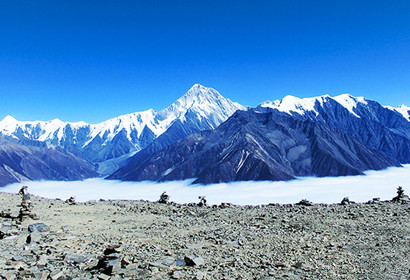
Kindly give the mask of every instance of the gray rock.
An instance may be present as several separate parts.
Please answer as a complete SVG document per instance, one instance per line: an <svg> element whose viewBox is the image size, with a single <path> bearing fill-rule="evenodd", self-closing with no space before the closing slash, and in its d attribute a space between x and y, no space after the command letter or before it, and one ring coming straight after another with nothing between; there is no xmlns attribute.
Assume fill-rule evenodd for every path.
<svg viewBox="0 0 410 280"><path fill-rule="evenodd" d="M39 266L46 266L48 262L48 257L45 255L40 255L36 265Z"/></svg>
<svg viewBox="0 0 410 280"><path fill-rule="evenodd" d="M204 264L205 263L202 257L186 256L184 258L184 262L185 262L187 266L199 266Z"/></svg>
<svg viewBox="0 0 410 280"><path fill-rule="evenodd" d="M311 202L305 199L303 199L299 202L295 204L297 205L308 206L312 206L315 205Z"/></svg>
<svg viewBox="0 0 410 280"><path fill-rule="evenodd" d="M16 261L20 261L24 258L22 256L16 255L12 257L12 260Z"/></svg>
<svg viewBox="0 0 410 280"><path fill-rule="evenodd" d="M178 257L176 260L176 265L179 266L186 266L186 262L182 259Z"/></svg>
<svg viewBox="0 0 410 280"><path fill-rule="evenodd" d="M41 237L41 234L39 232L35 231L35 232L30 233L27 238L26 243L30 244L33 243L40 243L42 235Z"/></svg>
<svg viewBox="0 0 410 280"><path fill-rule="evenodd" d="M97 276L98 279L103 280L109 280L111 277L109 275L103 274L101 274Z"/></svg>
<svg viewBox="0 0 410 280"><path fill-rule="evenodd" d="M64 257L65 261L69 263L79 264L84 263L87 259L87 257L82 255L70 253L66 253Z"/></svg>
<svg viewBox="0 0 410 280"><path fill-rule="evenodd" d="M50 230L50 227L47 225L43 223L34 223L36 224L32 224L28 226L28 230L31 232L46 232Z"/></svg>
<svg viewBox="0 0 410 280"><path fill-rule="evenodd" d="M63 277L64 276L64 272L62 271L54 271L50 274L50 278L53 280L57 280Z"/></svg>
<svg viewBox="0 0 410 280"><path fill-rule="evenodd" d="M178 271L174 271L171 276L173 279L179 279L183 277L184 275L184 273L180 271L176 270Z"/></svg>

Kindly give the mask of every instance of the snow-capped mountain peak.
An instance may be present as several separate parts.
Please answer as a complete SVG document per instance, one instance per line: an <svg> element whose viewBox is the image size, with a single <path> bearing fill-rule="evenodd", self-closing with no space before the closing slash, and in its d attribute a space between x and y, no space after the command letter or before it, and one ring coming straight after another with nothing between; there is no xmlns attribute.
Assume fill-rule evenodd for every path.
<svg viewBox="0 0 410 280"><path fill-rule="evenodd" d="M5 118L4 116L4 119L0 121L0 123L4 124L8 123L8 124L12 123L16 123L18 121L15 118L9 115L8 114Z"/></svg>
<svg viewBox="0 0 410 280"><path fill-rule="evenodd" d="M282 100L268 101L264 102L259 106L272 108L289 114L296 113L302 115L309 111L315 113L313 114L318 115L317 106L323 107L324 103L328 102L330 100L334 100L349 111L350 113L359 118L361 117L354 110L359 103L367 104L366 98L360 97L355 97L348 94L344 94L333 97L326 94L321 96L316 97L304 98L300 98L293 96L289 95L285 96Z"/></svg>
<svg viewBox="0 0 410 280"><path fill-rule="evenodd" d="M333 99L344 107L351 113L357 117L360 118L360 117L354 110L354 108L356 108L358 103L367 104L367 102L364 97L355 97L349 94L342 94L333 98Z"/></svg>
<svg viewBox="0 0 410 280"><path fill-rule="evenodd" d="M224 121L238 109L245 110L245 107L222 96L219 92L212 88L203 86L199 84L194 84L188 92L168 107L158 113L161 118L173 118L178 119L183 122L185 122L187 113L196 114L197 119L206 118L212 118L211 124L211 128L214 128Z"/></svg>
<svg viewBox="0 0 410 280"><path fill-rule="evenodd" d="M287 95L282 100L268 101L264 102L259 106L263 107L267 107L277 109L282 112L289 113L287 114L292 114L292 112L297 113L303 115L308 111L313 111L318 114L315 108L316 103L323 104L324 100L330 96L326 95L317 97L307 98L299 98L291 95Z"/></svg>
<svg viewBox="0 0 410 280"><path fill-rule="evenodd" d="M219 92L214 89L209 87L205 87L199 84L196 84L190 88L186 94L181 97L170 106L166 109L179 107L183 109L188 109L194 106L205 106L218 101L219 100L223 100L225 99Z"/></svg>

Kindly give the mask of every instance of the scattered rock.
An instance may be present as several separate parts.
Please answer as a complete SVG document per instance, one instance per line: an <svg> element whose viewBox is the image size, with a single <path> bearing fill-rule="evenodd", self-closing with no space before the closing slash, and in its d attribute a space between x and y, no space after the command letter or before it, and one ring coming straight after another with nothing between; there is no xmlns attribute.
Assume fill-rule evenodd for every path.
<svg viewBox="0 0 410 280"><path fill-rule="evenodd" d="M48 257L45 255L40 255L36 265L39 266L46 266L48 263Z"/></svg>
<svg viewBox="0 0 410 280"><path fill-rule="evenodd" d="M204 261L202 257L186 256L184 257L184 261L187 267L188 266L199 266L204 264Z"/></svg>
<svg viewBox="0 0 410 280"><path fill-rule="evenodd" d="M111 277L109 275L103 274L99 274L97 278L101 280L109 280Z"/></svg>
<svg viewBox="0 0 410 280"><path fill-rule="evenodd" d="M312 206L315 205L311 202L305 199L303 199L299 202L295 204L297 205L308 206Z"/></svg>
<svg viewBox="0 0 410 280"><path fill-rule="evenodd" d="M186 266L186 262L182 259L178 257L176 260L176 265L179 266Z"/></svg>
<svg viewBox="0 0 410 280"><path fill-rule="evenodd" d="M183 272L176 270L178 271L173 271L172 276L170 276L174 279L179 279L183 277L184 276Z"/></svg>
<svg viewBox="0 0 410 280"><path fill-rule="evenodd" d="M50 274L50 278L53 280L57 280L63 278L64 274L64 272L62 271L55 271Z"/></svg>
<svg viewBox="0 0 410 280"><path fill-rule="evenodd" d="M197 203L181 205L169 202L165 205L144 201L120 201L112 200L81 203L72 208L62 201L41 199L34 196L30 197L46 227L46 232L39 230L37 224L30 225L33 231L27 231L27 222L21 224L9 218L0 217L0 231L4 235L0 242L0 279L156 279L314 279L385 279L389 278L404 279L408 276L410 264L407 248L410 224L409 205L401 199L399 203L383 201L367 204L350 202L342 206L338 204L313 204L308 207L274 204L258 206L241 206L229 204L199 208ZM20 196L0 192L0 205L17 217Z"/></svg>
<svg viewBox="0 0 410 280"><path fill-rule="evenodd" d="M28 226L29 233L30 232L48 232L50 229L51 228L47 225L43 223L34 223L36 224L32 224Z"/></svg>
<svg viewBox="0 0 410 280"><path fill-rule="evenodd" d="M69 263L78 264L84 263L87 259L88 258L82 255L70 253L66 253L64 257L64 260Z"/></svg>
<svg viewBox="0 0 410 280"><path fill-rule="evenodd" d="M304 266L302 262L296 262L293 266L293 267L298 269L302 269L303 265Z"/></svg>
<svg viewBox="0 0 410 280"><path fill-rule="evenodd" d="M33 243L40 243L41 239L41 234L39 232L35 231L28 235L27 240L26 238L26 243L30 244Z"/></svg>
<svg viewBox="0 0 410 280"><path fill-rule="evenodd" d="M0 211L0 217L3 218L9 219L10 217L10 219L13 218L12 214L10 209L6 209L8 210L4 210Z"/></svg>
<svg viewBox="0 0 410 280"><path fill-rule="evenodd" d="M103 273L107 275L112 275L119 271L121 268L121 257L119 249L120 245L113 245L115 246L110 246L105 249L104 252L104 256L99 259L98 264L92 269L97 269Z"/></svg>

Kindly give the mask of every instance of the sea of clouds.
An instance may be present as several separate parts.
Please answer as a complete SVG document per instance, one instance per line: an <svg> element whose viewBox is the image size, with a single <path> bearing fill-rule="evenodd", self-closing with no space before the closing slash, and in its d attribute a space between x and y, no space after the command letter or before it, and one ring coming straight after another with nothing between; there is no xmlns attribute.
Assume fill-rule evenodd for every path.
<svg viewBox="0 0 410 280"><path fill-rule="evenodd" d="M410 193L410 164L400 168L395 167L380 171L369 171L361 176L331 177L320 178L310 177L304 177L285 182L238 182L207 185L191 185L192 180L166 182L162 183L152 182L126 182L98 179L89 179L81 181L33 181L11 184L0 189L1 192L17 193L22 185L27 185L31 194L48 198L57 198L66 199L74 195L79 202L92 200L107 199L117 199L144 200L157 201L162 192L166 191L170 196L170 200L180 203L198 202L198 196L205 196L209 204L218 204L222 202L227 202L240 205L254 205L274 203L294 203L304 199L317 203L339 203L345 196L356 202L364 202L376 197L382 200L390 199L395 196L397 187L402 186L406 193Z"/></svg>

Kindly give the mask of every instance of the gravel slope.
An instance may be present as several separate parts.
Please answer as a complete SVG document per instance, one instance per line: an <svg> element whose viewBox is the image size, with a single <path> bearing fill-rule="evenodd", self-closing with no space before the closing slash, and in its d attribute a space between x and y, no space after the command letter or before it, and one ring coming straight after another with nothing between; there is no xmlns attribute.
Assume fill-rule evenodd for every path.
<svg viewBox="0 0 410 280"><path fill-rule="evenodd" d="M32 197L33 212L38 216L38 220L27 219L20 224L9 218L0 218L0 275L5 279L208 279L410 279L410 203L374 202L367 204L331 205L317 204L312 206L292 205L242 206L222 205L211 207L201 207L194 205L161 204L143 201L94 201L72 205L63 201ZM5 215L9 209L12 216L17 216L21 197L14 194L0 193L0 210ZM44 223L50 227L49 231L29 233L28 226L35 223Z"/></svg>

